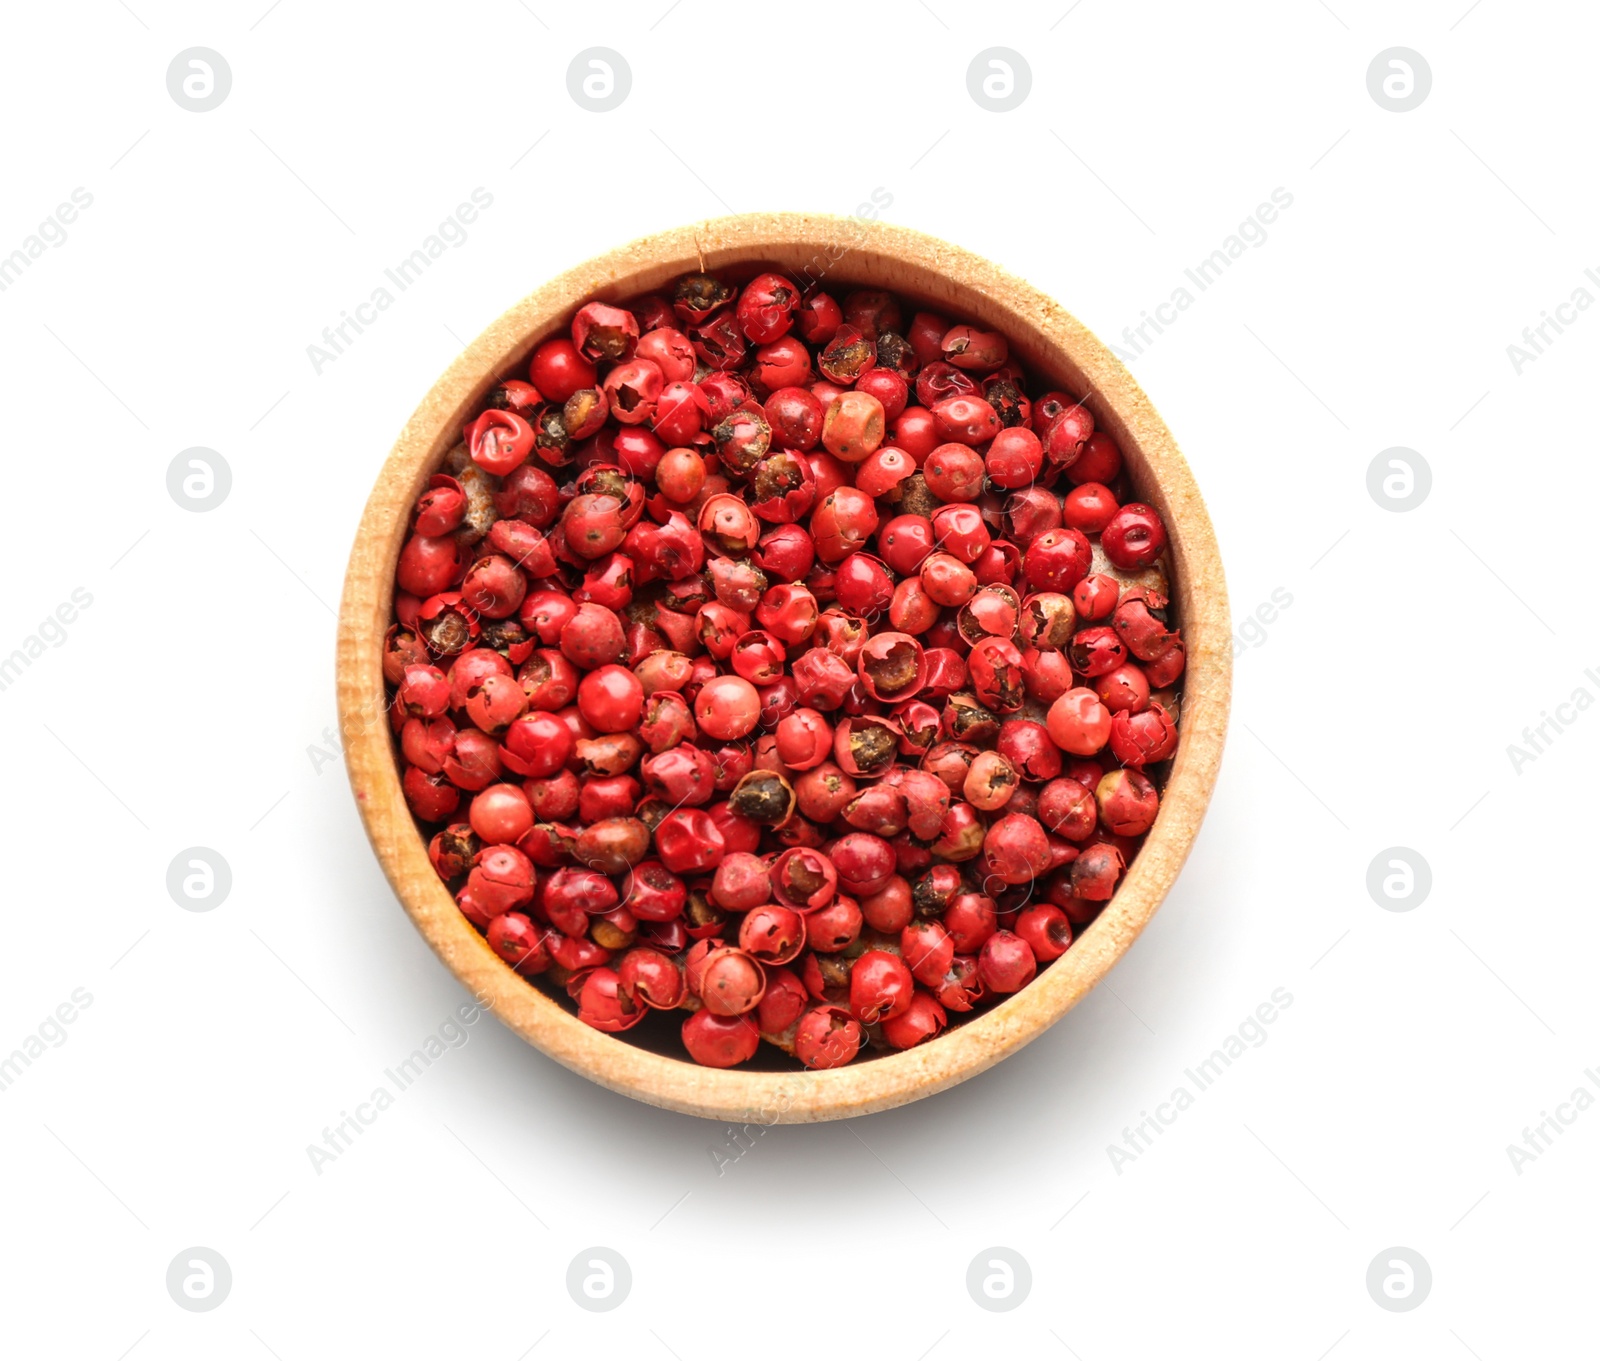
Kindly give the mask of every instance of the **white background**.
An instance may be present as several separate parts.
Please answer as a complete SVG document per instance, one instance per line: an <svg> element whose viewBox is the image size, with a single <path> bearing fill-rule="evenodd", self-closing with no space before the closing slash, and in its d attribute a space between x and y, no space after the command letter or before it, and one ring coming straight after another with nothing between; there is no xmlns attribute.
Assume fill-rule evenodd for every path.
<svg viewBox="0 0 1600 1361"><path fill-rule="evenodd" d="M1506 1152L1596 1065L1593 709L1518 774L1506 748L1600 664L1592 588L1595 312L1517 375L1505 349L1597 267L1592 10L1480 0L1156 4L755 6L697 0L602 6L487 0L448 7L101 0L9 9L0 66L6 149L0 254L18 246L79 185L94 203L0 298L0 359L9 395L0 656L81 586L94 602L0 697L6 760L7 942L0 968L0 1055L82 987L94 1001L0 1098L7 1191L0 1272L7 1354L80 1358L563 1357L1036 1357L1509 1358L1568 1354L1591 1329L1598 1112L1587 1111L1519 1174ZM361 504L400 425L466 339L551 274L638 234L735 209L852 211L881 187L886 219L954 240L1026 277L1113 340L1281 185L1294 199L1267 235L1132 365L1194 465L1221 538L1236 622L1281 589L1293 600L1239 657L1233 731L1210 817L1180 884L1111 980L1034 1046L951 1094L850 1124L771 1129L718 1175L726 1130L606 1094L484 1019L320 1176L305 1152L466 997L397 908L363 837L339 763L316 755L333 723L333 609ZM468 236L319 376L305 350L479 185L495 198ZM1254 1047L1137 1159L1116 1169L1106 1151L1277 987L1294 1001ZM583 1312L564 1286L568 1261L596 1243L628 1259L633 1292L614 1313ZM232 1265L233 1292L213 1313L180 1311L164 1286L169 1261L202 1244ZM171 858L197 844L227 859L234 888L215 912L181 912L164 887ZM985 1313L963 1286L969 1261L998 1244L1028 1260L1033 1294L1012 1313ZM567 94L568 61L596 44L626 56L633 91L614 113L588 113ZM1372 857L1398 844L1431 864L1433 892L1414 912L1380 911L1364 885ZM1400 1244L1428 1260L1433 1292L1413 1313L1380 1310L1364 1284L1373 1256ZM967 93L968 63L994 45L1025 53L1033 89L1014 112L986 112ZM1365 86L1373 55L1400 44L1426 56L1433 90L1414 112L1386 112ZM165 490L172 457L197 444L222 453L234 485L218 510L188 513ZM221 51L234 81L220 108L194 114L168 97L167 64L193 45ZM1366 467L1391 445L1419 451L1434 479L1421 508L1393 514L1367 494Z"/></svg>

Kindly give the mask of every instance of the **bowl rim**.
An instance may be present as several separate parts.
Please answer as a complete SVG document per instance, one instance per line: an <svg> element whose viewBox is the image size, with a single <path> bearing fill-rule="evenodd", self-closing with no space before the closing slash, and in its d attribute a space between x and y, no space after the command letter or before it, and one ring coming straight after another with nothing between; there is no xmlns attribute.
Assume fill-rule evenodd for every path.
<svg viewBox="0 0 1600 1361"><path fill-rule="evenodd" d="M784 211L709 219L636 239L567 270L508 309L458 356L419 404L378 473L351 550L338 623L337 698L348 775L369 840L397 897L428 944L476 998L514 1032L568 1068L614 1091L681 1113L733 1122L805 1123L871 1113L937 1093L980 1073L1039 1036L1089 992L1130 947L1174 883L1203 820L1222 756L1231 690L1231 628L1223 569L1212 525L1189 467L1167 427L1127 369L1096 336L1047 295L980 256L909 228L866 219ZM585 300L635 297L692 268L714 270L764 262L817 278L890 289L1003 330L1024 363L1078 393L1116 440L1141 494L1160 511L1169 529L1172 591L1184 629L1187 658L1180 736L1158 818L1113 899L1066 953L1018 994L914 1049L820 1072L717 1070L659 1054L593 1029L509 968L461 914L429 862L425 842L406 805L384 705L382 641L390 621L393 574L414 498L453 445L469 410Z"/></svg>

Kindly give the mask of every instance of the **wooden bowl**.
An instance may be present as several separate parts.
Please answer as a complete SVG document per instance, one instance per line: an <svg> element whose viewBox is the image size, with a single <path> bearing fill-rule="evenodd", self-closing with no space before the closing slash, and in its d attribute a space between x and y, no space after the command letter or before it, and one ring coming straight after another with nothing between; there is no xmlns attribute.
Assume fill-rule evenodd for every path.
<svg viewBox="0 0 1600 1361"><path fill-rule="evenodd" d="M1040 1035L1086 995L1131 945L1179 874L1207 807L1224 744L1231 680L1231 637L1223 571L1210 520L1186 462L1147 397L1102 343L1054 301L989 262L942 241L883 222L783 213L732 216L669 231L617 248L554 279L500 317L454 363L417 408L380 472L352 549L341 609L338 645L338 700L351 782L371 843L400 902L442 961L509 1027L563 1065L613 1090L671 1110L733 1123L821 1121L875 1112L931 1095L976 1075ZM496 379L523 370L536 343L564 329L575 309L590 297L618 301L657 289L684 271L721 269L753 262L823 282L831 290L867 285L895 291L955 318L982 322L1006 333L1014 353L1032 372L1085 399L1099 424L1117 439L1140 497L1158 507L1170 531L1173 595L1188 651L1179 743L1157 821L1112 901L1067 953L1011 998L918 1048L822 1072L716 1070L666 1056L590 1028L502 962L461 914L432 867L404 797L385 711L380 649L391 615L393 577L412 505Z"/></svg>

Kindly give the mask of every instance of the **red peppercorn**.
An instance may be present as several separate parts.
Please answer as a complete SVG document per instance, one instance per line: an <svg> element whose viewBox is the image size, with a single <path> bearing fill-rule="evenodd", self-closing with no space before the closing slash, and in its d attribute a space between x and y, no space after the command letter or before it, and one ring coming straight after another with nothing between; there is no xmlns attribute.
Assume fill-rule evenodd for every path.
<svg viewBox="0 0 1600 1361"><path fill-rule="evenodd" d="M774 446L805 452L812 449L821 437L825 412L823 405L811 392L800 386L783 386L772 392L764 406L764 413L768 421Z"/></svg>
<svg viewBox="0 0 1600 1361"><path fill-rule="evenodd" d="M1125 866L1124 856L1116 847L1105 843L1096 843L1088 846L1071 865L1070 881L1073 894L1079 898L1097 902L1110 900Z"/></svg>
<svg viewBox="0 0 1600 1361"><path fill-rule="evenodd" d="M914 980L907 966L898 956L882 950L869 950L860 956L850 968L849 1000L850 1010L857 1020L869 1024L900 1016L909 1007L914 990Z"/></svg>
<svg viewBox="0 0 1600 1361"><path fill-rule="evenodd" d="M538 822L552 822L568 820L579 812L580 786L577 775L570 770L562 770L547 778L532 778L525 780L523 787Z"/></svg>
<svg viewBox="0 0 1600 1361"><path fill-rule="evenodd" d="M649 922L670 922L682 916L687 900L687 890L682 880L659 861L644 861L631 868L626 877L622 902L639 920Z"/></svg>
<svg viewBox="0 0 1600 1361"><path fill-rule="evenodd" d="M896 702L911 698L924 686L927 674L927 665L923 648L913 636L899 632L885 632L871 636L863 646L857 660L858 673L863 686L874 699Z"/></svg>
<svg viewBox="0 0 1600 1361"><path fill-rule="evenodd" d="M828 853L837 874L839 886L847 893L857 897L874 893L885 887L895 873L896 863L893 849L883 837L861 832L850 832L832 844Z"/></svg>
<svg viewBox="0 0 1600 1361"><path fill-rule="evenodd" d="M880 337L877 349L877 366L862 374L855 385L857 391L875 398L881 405L885 422L892 423L904 412L910 395L910 389L905 376L883 362L886 354L884 337Z"/></svg>
<svg viewBox="0 0 1600 1361"><path fill-rule="evenodd" d="M1128 503L1120 508L1107 523L1102 534L1102 548L1113 565L1126 571L1140 570L1155 563L1167 549L1167 532L1157 512L1149 506L1141 503Z"/></svg>
<svg viewBox="0 0 1600 1361"><path fill-rule="evenodd" d="M1079 688L1068 691L1053 703L1047 715L1047 727L1052 739L1063 751L1082 756L1092 755L1104 746L1110 734L1110 712L1093 690Z"/></svg>
<svg viewBox="0 0 1600 1361"><path fill-rule="evenodd" d="M743 1015L721 1016L704 1007L685 1020L682 1027L682 1040L691 1058L706 1067L728 1068L751 1059L759 1046L760 1035L755 1026Z"/></svg>
<svg viewBox="0 0 1600 1361"><path fill-rule="evenodd" d="M974 499L981 491L986 470L982 457L964 443L941 443L928 454L922 465L922 470L930 491L941 500L947 502L962 502ZM935 428L941 430L935 417Z"/></svg>
<svg viewBox="0 0 1600 1361"><path fill-rule="evenodd" d="M1115 579L1103 574L1096 574L1085 578L1074 587L1072 594L1074 604L1080 617L1087 621L1091 621L1108 618L1116 607L1120 589Z"/></svg>
<svg viewBox="0 0 1600 1361"><path fill-rule="evenodd" d="M953 940L956 953L975 953L997 928L997 911L994 901L983 894L961 893L952 898L944 914L943 924Z"/></svg>
<svg viewBox="0 0 1600 1361"><path fill-rule="evenodd" d="M1135 664L1125 663L1096 678L1094 690L1102 704L1113 713L1122 712L1139 712L1149 704L1150 687L1143 671Z"/></svg>
<svg viewBox="0 0 1600 1361"><path fill-rule="evenodd" d="M761 536L753 557L755 564L771 578L787 583L793 583L803 579L811 569L815 558L815 548L810 534L798 525L787 524L768 531Z"/></svg>
<svg viewBox="0 0 1600 1361"><path fill-rule="evenodd" d="M610 436L611 453L617 465L633 476L652 477L667 448L658 436L640 425L603 431L602 436ZM669 393L664 389L661 401L666 402ZM680 439L684 432L675 432ZM668 427L662 426L664 435Z"/></svg>
<svg viewBox="0 0 1600 1361"><path fill-rule="evenodd" d="M1051 781L1041 790L1038 807L1038 816L1042 824L1050 831L1074 841L1085 841L1094 830L1097 822L1097 806L1090 790L1073 778L1058 778Z"/></svg>
<svg viewBox="0 0 1600 1361"><path fill-rule="evenodd" d="M936 429L945 439L976 447L994 439L1001 429L998 415L988 401L980 396L963 394L944 398L934 403L930 408Z"/></svg>
<svg viewBox="0 0 1600 1361"><path fill-rule="evenodd" d="M911 885L897 873L885 887L875 893L863 896L859 904L863 926L870 926L874 931L890 933L903 929L912 920L913 908Z"/></svg>
<svg viewBox="0 0 1600 1361"><path fill-rule="evenodd" d="M996 748L1026 781L1048 781L1059 775L1062 767L1061 754L1044 726L1029 719L1010 719L1002 723Z"/></svg>
<svg viewBox="0 0 1600 1361"><path fill-rule="evenodd" d="M834 586L837 605L851 613L873 619L879 617L888 606L893 595L893 581L886 566L879 558L857 551L851 554L837 566Z"/></svg>
<svg viewBox="0 0 1600 1361"><path fill-rule="evenodd" d="M492 409L482 413L463 433L472 460L486 472L499 476L509 474L525 461L534 448L534 432L528 421L514 412Z"/></svg>
<svg viewBox="0 0 1600 1361"><path fill-rule="evenodd" d="M770 875L773 895L780 903L802 912L812 912L825 906L834 899L837 885L837 872L831 859L810 848L794 848L781 854L774 863Z"/></svg>
<svg viewBox="0 0 1600 1361"><path fill-rule="evenodd" d="M1151 781L1137 769L1111 771L1101 779L1095 791L1101 821L1108 830L1119 836L1138 836L1149 830L1159 810L1159 795Z"/></svg>
<svg viewBox="0 0 1600 1361"><path fill-rule="evenodd" d="M453 537L429 538L418 533L409 539L402 550L397 570L397 583L401 589L419 597L428 597L445 590L460 576L462 569L459 545Z"/></svg>
<svg viewBox="0 0 1600 1361"><path fill-rule="evenodd" d="M934 997L919 990L905 1012L882 1023L882 1033L885 1040L895 1049L908 1049L934 1038L946 1028L948 1019L944 1006Z"/></svg>
<svg viewBox="0 0 1600 1361"><path fill-rule="evenodd" d="M1177 638L1171 648L1160 657L1146 664L1145 669L1146 678L1152 690L1164 690L1175 684L1185 669L1186 655L1182 639Z"/></svg>
<svg viewBox="0 0 1600 1361"><path fill-rule="evenodd" d="M828 380L841 386L848 386L876 363L876 349L873 338L866 337L854 325L840 324L817 355L817 367Z"/></svg>
<svg viewBox="0 0 1600 1361"><path fill-rule="evenodd" d="M576 666L589 670L608 664L621 662L625 655L625 642L621 622L612 610L592 603L584 603L560 629L559 639L562 654Z"/></svg>
<svg viewBox="0 0 1600 1361"><path fill-rule="evenodd" d="M916 471L914 460L902 450L891 446L883 446L871 454L857 467L855 478L858 489L875 498L898 500L901 494L900 488Z"/></svg>
<svg viewBox="0 0 1600 1361"><path fill-rule="evenodd" d="M972 954L957 954L944 980L935 990L936 997L943 1007L956 1012L968 1012L987 998L987 990L978 974L977 957Z"/></svg>
<svg viewBox="0 0 1600 1361"><path fill-rule="evenodd" d="M700 806L709 802L715 790L715 764L709 753L697 747L683 744L643 759L639 768L647 789L674 806Z"/></svg>
<svg viewBox="0 0 1600 1361"><path fill-rule="evenodd" d="M1122 456L1114 440L1106 432L1096 430L1084 442L1081 453L1067 469L1068 478L1076 483L1095 482L1108 486L1114 483L1123 466Z"/></svg>
<svg viewBox="0 0 1600 1361"><path fill-rule="evenodd" d="M902 449L921 467L932 452L941 442L937 427L931 412L921 405L908 405L898 416L892 418L891 438L894 445Z"/></svg>
<svg viewBox="0 0 1600 1361"><path fill-rule="evenodd" d="M459 793L446 778L446 774L426 772L416 765L406 769L402 784L407 803L416 817L425 822L444 822L455 813L459 805Z"/></svg>
<svg viewBox="0 0 1600 1361"><path fill-rule="evenodd" d="M525 975L537 975L549 967L550 957L544 940L545 932L522 913L512 912L498 915L488 923L486 937L491 948L514 969Z"/></svg>
<svg viewBox="0 0 1600 1361"><path fill-rule="evenodd" d="M843 320L842 310L836 300L829 294L820 290L812 290L805 295L796 313L795 325L805 340L814 345L824 345L830 340Z"/></svg>
<svg viewBox="0 0 1600 1361"><path fill-rule="evenodd" d="M1111 617L1111 625L1131 653L1142 662L1153 662L1164 656L1179 640L1177 634L1168 630L1165 623L1164 598L1159 596L1139 595L1130 592L1117 607Z"/></svg>
<svg viewBox="0 0 1600 1361"><path fill-rule="evenodd" d="M809 1069L824 1069L842 1066L855 1058L866 1038L861 1026L843 1007L818 1006L810 1009L801 1017L795 1034L794 1045L795 1056Z"/></svg>
<svg viewBox="0 0 1600 1361"><path fill-rule="evenodd" d="M700 809L681 808L668 813L655 828L654 837L658 855L666 868L676 874L706 873L712 870L725 854L726 841L709 814Z"/></svg>
<svg viewBox="0 0 1600 1361"><path fill-rule="evenodd" d="M427 718L436 718L444 714L450 703L451 686L443 671L431 665L413 665L406 667L397 694L398 703L406 714Z"/></svg>
<svg viewBox="0 0 1600 1361"><path fill-rule="evenodd" d="M1101 484L1090 482L1074 487L1065 497L1062 508L1064 523L1086 534L1100 534L1107 526L1119 508L1117 500L1110 489Z"/></svg>
<svg viewBox="0 0 1600 1361"><path fill-rule="evenodd" d="M764 965L767 978L767 987L755 1013L756 1020L763 1037L779 1037L794 1025L809 1006L811 999L803 982L791 969Z"/></svg>
<svg viewBox="0 0 1600 1361"><path fill-rule="evenodd" d="M455 735L452 751L444 758L443 773L456 788L472 791L481 789L500 777L501 764L498 748L493 738L474 728L459 730Z"/></svg>
<svg viewBox="0 0 1600 1361"><path fill-rule="evenodd" d="M1123 665L1127 658L1127 649L1120 636L1111 627L1097 626L1079 631L1072 639L1068 652L1074 670L1090 679L1101 677Z"/></svg>
<svg viewBox="0 0 1600 1361"><path fill-rule="evenodd" d="M853 487L841 487L821 497L811 520L811 531L815 544L815 554L824 563L837 563L863 546L878 527L878 514L871 498Z"/></svg>
<svg viewBox="0 0 1600 1361"><path fill-rule="evenodd" d="M829 453L848 463L860 463L882 443L885 430L885 418L882 403L868 392L853 390L842 393L829 404L824 413L821 441Z"/></svg>
<svg viewBox="0 0 1600 1361"><path fill-rule="evenodd" d="M448 882L468 872L476 861L482 845L468 825L458 823L444 829L432 838L429 845L429 858L440 877Z"/></svg>
<svg viewBox="0 0 1600 1361"><path fill-rule="evenodd" d="M638 727L642 714L644 701L643 686L636 675L626 668L613 664L600 667L584 676L578 688L577 703L585 720L600 733L622 733Z"/></svg>
<svg viewBox="0 0 1600 1361"><path fill-rule="evenodd" d="M571 339L555 338L538 345L531 358L529 375L534 387L552 401L565 402L577 389L594 386L597 376L594 366L581 356Z"/></svg>
<svg viewBox="0 0 1600 1361"><path fill-rule="evenodd" d="M591 362L625 360L631 356L640 334L637 318L629 311L599 302L591 302L578 309L572 325L572 342L578 353Z"/></svg>
<svg viewBox="0 0 1600 1361"><path fill-rule="evenodd" d="M832 903L806 916L806 943L817 952L832 954L847 950L858 938L864 923L864 916L857 901L840 893Z"/></svg>
<svg viewBox="0 0 1600 1361"><path fill-rule="evenodd" d="M655 949L642 947L629 950L617 963L618 992L634 1004L662 1010L671 1009L677 1006L685 991L682 970L670 957Z"/></svg>
<svg viewBox="0 0 1600 1361"><path fill-rule="evenodd" d="M791 711L777 724L775 749L784 766L793 771L806 771L821 765L832 751L834 738L832 727L817 710L801 707Z"/></svg>
<svg viewBox="0 0 1600 1361"><path fill-rule="evenodd" d="M468 886L477 902L486 910L497 913L519 909L532 901L535 879L534 867L523 853L511 845L493 845L485 847L469 873Z"/></svg>
<svg viewBox="0 0 1600 1361"><path fill-rule="evenodd" d="M469 819L473 832L488 844L515 843L533 827L533 813L526 795L518 786L507 784L490 785L473 798Z"/></svg>
<svg viewBox="0 0 1600 1361"><path fill-rule="evenodd" d="M1026 488L1038 477L1043 465L1043 450L1038 437L1024 425L1000 430L991 442L985 460L988 477L995 486L1007 489Z"/></svg>
<svg viewBox="0 0 1600 1361"><path fill-rule="evenodd" d="M955 954L955 943L946 928L937 921L928 920L907 925L901 932L900 947L901 955L917 981L931 988L936 988L949 970Z"/></svg>
<svg viewBox="0 0 1600 1361"><path fill-rule="evenodd" d="M955 625L967 642L976 647L985 638L1014 638L1020 629L1026 641L1027 626L1037 617L1042 617L1052 601L1064 601L1068 609L1072 604L1063 594L1056 597L1044 593L1029 598L1030 605L1042 600L1030 613L1029 619L1021 619L1022 603L1009 585L991 584L979 589L955 617ZM1032 640L1039 646L1051 646L1047 636L1044 641Z"/></svg>
<svg viewBox="0 0 1600 1361"><path fill-rule="evenodd" d="M1092 560L1092 548L1087 538L1078 530L1065 527L1045 532L1032 542L1024 556L1024 571L1029 585L1036 590L1069 594L1087 574Z"/></svg>
<svg viewBox="0 0 1600 1361"><path fill-rule="evenodd" d="M694 702L694 716L700 731L713 738L725 741L745 736L755 728L761 709L760 697L752 683L740 676L717 676L703 685Z"/></svg>
<svg viewBox="0 0 1600 1361"><path fill-rule="evenodd" d="M1070 947L1072 940L1071 921L1061 909L1049 904L1038 904L1023 911L1017 918L1016 933L1029 947L1036 961L1048 963L1063 954Z"/></svg>
<svg viewBox="0 0 1600 1361"><path fill-rule="evenodd" d="M759 963L742 949L725 947L712 950L705 956L698 974L698 993L708 1010L720 1016L740 1016L755 1009L765 988L765 976Z"/></svg>
<svg viewBox="0 0 1600 1361"><path fill-rule="evenodd" d="M634 360L645 360L656 364L668 382L686 382L693 378L695 367L695 359L692 347L684 333L673 324L656 326L642 334L634 350Z"/></svg>
<svg viewBox="0 0 1600 1361"><path fill-rule="evenodd" d="M710 496L700 509L697 525L707 544L718 552L731 553L747 552L755 546L760 536L759 522L748 506L737 497L726 493Z"/></svg>
<svg viewBox="0 0 1600 1361"><path fill-rule="evenodd" d="M430 489L418 499L413 526L414 533L419 536L433 537L448 535L457 529L463 520L467 507L466 498L458 480L444 475L437 475L431 480Z"/></svg>
<svg viewBox="0 0 1600 1361"><path fill-rule="evenodd" d="M994 993L1007 994L1018 991L1034 978L1037 968L1036 960L1031 948L1025 939L1009 931L997 931L984 942L978 957L978 974L987 990Z"/></svg>
<svg viewBox="0 0 1600 1361"><path fill-rule="evenodd" d="M766 344L785 334L793 323L793 315L800 303L800 290L785 277L771 272L758 276L745 287L739 298L737 309L738 321L748 339L754 344Z"/></svg>
<svg viewBox="0 0 1600 1361"><path fill-rule="evenodd" d="M549 713L536 711L522 716L508 727L501 738L501 759L512 774L535 779L552 776L568 762L573 754L573 735L563 722Z"/></svg>
<svg viewBox="0 0 1600 1361"><path fill-rule="evenodd" d="M995 408L1003 427L1032 429L1032 402L1023 389L1026 379L1017 365L1008 363L982 379L983 395Z"/></svg>
<svg viewBox="0 0 1600 1361"><path fill-rule="evenodd" d="M960 559L948 553L936 552L924 559L919 572L923 588L936 604L949 607L957 607L966 603L976 593L978 585L976 576Z"/></svg>
<svg viewBox="0 0 1600 1361"><path fill-rule="evenodd" d="M941 401L958 396L971 396L980 392L979 383L969 374L941 359L935 359L931 362L925 361L917 375L915 384L918 400L926 407L932 409Z"/></svg>
<svg viewBox="0 0 1600 1361"><path fill-rule="evenodd" d="M996 820L989 828L984 838L982 862L985 871L1008 886L1029 883L1042 876L1049 867L1050 849L1044 830L1036 819L1024 814L1008 814Z"/></svg>
<svg viewBox="0 0 1600 1361"><path fill-rule="evenodd" d="M1064 523L1061 504L1055 493L1036 484L1017 491L1004 502L1002 521L1003 528L1012 546L1024 551L1042 534L1061 527Z"/></svg>
<svg viewBox="0 0 1600 1361"><path fill-rule="evenodd" d="M749 372L750 383L756 391L769 393L785 387L798 387L813 380L811 354L800 337L789 334L761 346L755 350Z"/></svg>
<svg viewBox="0 0 1600 1361"><path fill-rule="evenodd" d="M647 1009L621 988L619 975L611 968L599 967L584 975L578 998L578 1017L594 1028L610 1033L617 1033L631 1028L644 1018Z"/></svg>
<svg viewBox="0 0 1600 1361"><path fill-rule="evenodd" d="M1003 638L986 636L973 645L967 659L969 676L975 695L981 703L996 714L1014 712L1022 707L1025 694L1021 654L1015 645Z"/></svg>

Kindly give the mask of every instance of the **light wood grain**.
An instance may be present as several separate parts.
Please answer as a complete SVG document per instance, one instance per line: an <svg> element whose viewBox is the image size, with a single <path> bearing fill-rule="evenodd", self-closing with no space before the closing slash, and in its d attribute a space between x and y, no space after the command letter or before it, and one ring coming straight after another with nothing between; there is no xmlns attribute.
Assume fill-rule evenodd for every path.
<svg viewBox="0 0 1600 1361"><path fill-rule="evenodd" d="M498 319L459 357L420 404L380 470L351 551L338 638L338 701L350 780L369 838L400 902L439 957L506 1025L557 1061L612 1090L673 1110L729 1122L805 1122L868 1114L930 1095L979 1074L1038 1036L1084 997L1128 949L1156 910L1184 864L1205 813L1223 750L1231 686L1230 621L1222 566L1210 521L1189 469L1164 423L1123 365L1062 306L991 263L937 239L889 224L808 214L755 214L716 219L637 240L556 277ZM534 344L565 327L576 307L592 296L617 302L660 287L683 272L751 262L821 277L830 291L869 285L895 291L959 319L983 322L1006 332L1015 355L1036 374L1086 399L1099 425L1116 437L1140 495L1160 510L1171 533L1174 599L1188 649L1180 739L1158 820L1112 902L1063 957L1006 1002L914 1050L817 1073L719 1071L658 1055L586 1026L503 964L461 915L433 869L402 794L394 747L383 714L382 641L390 618L393 576L411 505L496 379L521 371Z"/></svg>

